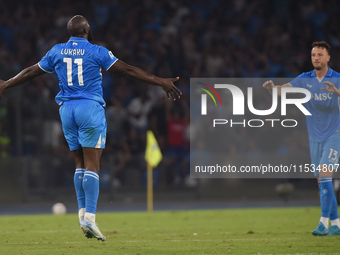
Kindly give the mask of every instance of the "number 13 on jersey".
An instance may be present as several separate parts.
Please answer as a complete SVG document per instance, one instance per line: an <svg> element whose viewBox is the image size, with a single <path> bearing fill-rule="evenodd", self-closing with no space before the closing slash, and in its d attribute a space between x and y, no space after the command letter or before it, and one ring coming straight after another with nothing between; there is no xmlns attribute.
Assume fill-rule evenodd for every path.
<svg viewBox="0 0 340 255"><path fill-rule="evenodd" d="M83 59L81 58L76 58L75 60L74 58L74 63L77 64L78 74L78 82L80 86L82 86L84 85L83 78ZM63 58L63 62L67 64L67 81L69 86L71 86L73 85L72 76L72 58Z"/></svg>

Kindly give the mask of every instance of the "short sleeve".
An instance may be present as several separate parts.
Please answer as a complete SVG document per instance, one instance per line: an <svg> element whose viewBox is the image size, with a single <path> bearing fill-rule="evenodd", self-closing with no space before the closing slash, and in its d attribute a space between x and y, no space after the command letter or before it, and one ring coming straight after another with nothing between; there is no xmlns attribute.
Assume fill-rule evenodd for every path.
<svg viewBox="0 0 340 255"><path fill-rule="evenodd" d="M105 69L107 71L118 59L118 58L114 56L112 52L105 48L106 47L99 46L99 60L101 67Z"/></svg>
<svg viewBox="0 0 340 255"><path fill-rule="evenodd" d="M303 81L302 77L303 79L303 74L300 74L300 75L290 82L287 84L289 84L293 87L300 87L301 89Z"/></svg>
<svg viewBox="0 0 340 255"><path fill-rule="evenodd" d="M51 52L53 51L53 47L51 50L47 52L45 56L38 62L39 67L44 71L49 73L53 73L54 71L53 60L52 62L51 55L52 55Z"/></svg>

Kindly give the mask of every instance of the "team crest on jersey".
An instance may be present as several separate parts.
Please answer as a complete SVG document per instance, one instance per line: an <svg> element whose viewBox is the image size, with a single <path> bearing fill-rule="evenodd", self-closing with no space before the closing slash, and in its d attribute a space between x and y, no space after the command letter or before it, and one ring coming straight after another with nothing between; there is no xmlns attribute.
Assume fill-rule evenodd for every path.
<svg viewBox="0 0 340 255"><path fill-rule="evenodd" d="M307 87L312 88L312 85L308 84L307 83Z"/></svg>

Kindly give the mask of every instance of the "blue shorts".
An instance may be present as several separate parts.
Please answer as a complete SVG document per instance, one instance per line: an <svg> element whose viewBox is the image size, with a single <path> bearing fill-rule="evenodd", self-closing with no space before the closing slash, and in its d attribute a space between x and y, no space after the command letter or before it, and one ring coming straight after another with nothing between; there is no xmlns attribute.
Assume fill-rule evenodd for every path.
<svg viewBox="0 0 340 255"><path fill-rule="evenodd" d="M65 101L59 110L60 115L63 129L64 135L71 151L77 150L82 147L95 148L100 148L104 149L106 140L106 130L107 128L104 109L99 102L91 100L82 99L80 100L75 100Z"/></svg>
<svg viewBox="0 0 340 255"><path fill-rule="evenodd" d="M337 166L333 164L338 164L339 155L340 149L340 132L338 131L332 135L324 142L317 142L309 141L312 168L317 169L319 166L321 164L333 167L333 169L338 169L338 166ZM319 175L319 171L315 170L314 174L317 178Z"/></svg>

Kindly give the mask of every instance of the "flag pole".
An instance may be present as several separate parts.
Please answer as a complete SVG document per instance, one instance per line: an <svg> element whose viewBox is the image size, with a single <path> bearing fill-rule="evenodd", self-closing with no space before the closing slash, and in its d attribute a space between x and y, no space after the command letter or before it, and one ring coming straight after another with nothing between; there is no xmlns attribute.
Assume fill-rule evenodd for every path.
<svg viewBox="0 0 340 255"><path fill-rule="evenodd" d="M162 159L162 154L157 142L156 138L151 130L148 130L146 134L147 136L146 149L145 154L145 158L147 165L147 211L152 213L153 209L153 168L157 167L160 162Z"/></svg>
<svg viewBox="0 0 340 255"><path fill-rule="evenodd" d="M153 210L153 170L152 166L148 163L147 164L147 210L148 212L152 212Z"/></svg>

